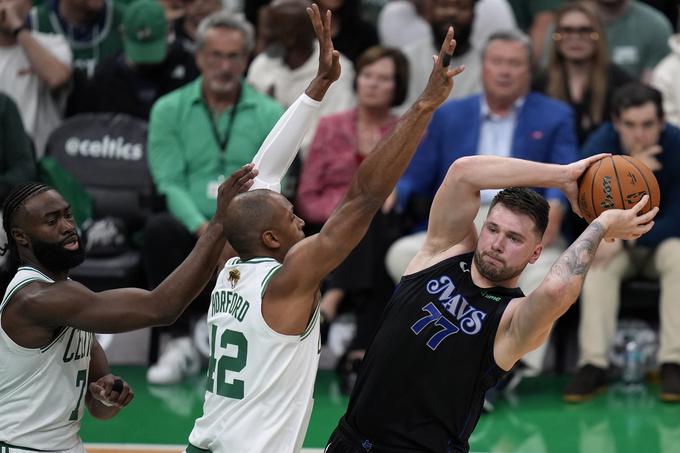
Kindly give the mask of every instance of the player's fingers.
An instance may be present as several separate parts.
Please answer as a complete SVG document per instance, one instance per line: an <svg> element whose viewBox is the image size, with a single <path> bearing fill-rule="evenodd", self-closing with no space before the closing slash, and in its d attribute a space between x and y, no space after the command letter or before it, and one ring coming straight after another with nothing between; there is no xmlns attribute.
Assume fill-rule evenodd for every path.
<svg viewBox="0 0 680 453"><path fill-rule="evenodd" d="M90 389L91 394L95 395L99 395L100 393L104 391L104 388L95 382L91 382L89 386L89 391Z"/></svg>
<svg viewBox="0 0 680 453"><path fill-rule="evenodd" d="M449 26L446 36L444 40L441 45L439 53L440 59L443 59L446 54L450 56L455 48L455 40L453 40L454 34L453 26ZM441 62L444 63L444 61Z"/></svg>
<svg viewBox="0 0 680 453"><path fill-rule="evenodd" d="M636 217L636 221L640 224L646 224L651 221L652 221L654 217L655 217L659 210L658 206L653 208L648 212L640 215Z"/></svg>
<svg viewBox="0 0 680 453"><path fill-rule="evenodd" d="M631 209L633 213L638 214L644 207L648 202L649 200L649 195L645 194Z"/></svg>
<svg viewBox="0 0 680 453"><path fill-rule="evenodd" d="M319 12L318 6L313 2L312 5L306 8L307 13L313 26L316 35L319 39L323 36L322 25Z"/></svg>
<svg viewBox="0 0 680 453"><path fill-rule="evenodd" d="M596 162L606 157L608 157L612 155L609 153L601 153L596 155L588 157L582 160L582 161L584 165L582 166L587 169L591 165Z"/></svg>
<svg viewBox="0 0 680 453"><path fill-rule="evenodd" d="M254 163L251 162L243 166L231 174L227 181L222 184L229 186L234 186L239 184L242 178L248 179L247 175L254 170Z"/></svg>
<svg viewBox="0 0 680 453"><path fill-rule="evenodd" d="M451 78L456 76L461 73L465 70L465 66L463 65L462 65L450 70L448 70L447 75L447 77Z"/></svg>
<svg viewBox="0 0 680 453"><path fill-rule="evenodd" d="M332 14L330 10L327 10L324 18L323 19L323 38L325 43L332 43L331 35L332 19Z"/></svg>
<svg viewBox="0 0 680 453"><path fill-rule="evenodd" d="M120 393L116 399L115 402L118 406L122 407L124 402L128 398L130 391L129 387L126 385L125 387Z"/></svg>
<svg viewBox="0 0 680 453"><path fill-rule="evenodd" d="M126 406L131 402L134 397L134 391L131 389L129 389L129 391L125 400L121 403L121 407L125 407Z"/></svg>

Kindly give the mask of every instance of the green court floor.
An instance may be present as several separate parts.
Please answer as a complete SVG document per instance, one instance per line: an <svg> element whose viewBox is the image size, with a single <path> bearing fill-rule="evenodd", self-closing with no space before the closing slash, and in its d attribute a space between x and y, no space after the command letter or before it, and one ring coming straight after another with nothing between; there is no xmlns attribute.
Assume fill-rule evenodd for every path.
<svg viewBox="0 0 680 453"><path fill-rule="evenodd" d="M472 452L526 453L680 453L680 405L667 405L657 400L657 385L651 384L640 392L630 393L615 385L606 393L587 403L569 406L561 401L561 390L567 381L565 377L544 376L539 378L525 379L509 398L501 400L492 414L484 415L471 439ZM115 367L113 372L126 378L135 390L135 401L117 417L107 422L85 417L81 432L86 443L177 444L185 444L195 417L201 414L204 378L197 378L181 385L162 387L148 385L145 380L145 367ZM315 408L305 442L305 448L322 448L347 404L347 398L340 395L334 373L320 370L315 391Z"/></svg>

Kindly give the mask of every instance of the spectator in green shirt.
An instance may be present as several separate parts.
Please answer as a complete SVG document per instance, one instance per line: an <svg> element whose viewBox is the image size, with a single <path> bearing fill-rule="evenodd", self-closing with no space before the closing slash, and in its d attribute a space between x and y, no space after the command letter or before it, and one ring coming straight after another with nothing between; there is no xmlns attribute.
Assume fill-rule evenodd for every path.
<svg viewBox="0 0 680 453"><path fill-rule="evenodd" d="M33 8L30 15L31 27L37 31L63 35L68 41L74 57L74 67L91 76L98 61L102 59L115 54L122 50L122 37L120 32L124 8L117 0L99 0L87 2L80 0L48 0L42 4Z"/></svg>
<svg viewBox="0 0 680 453"><path fill-rule="evenodd" d="M155 216L148 222L145 238L145 265L150 286L154 287L170 274L187 255L206 228L216 208L217 188L222 179L252 160L269 132L283 112L279 104L248 86L242 79L254 41L252 24L227 11L218 11L201 21L197 33L196 62L202 77L160 98L151 110L148 143L148 155L151 172L159 192L165 195L169 213ZM147 377L150 383L161 384L178 382L200 370L200 358L189 334L193 319L206 311L209 291L198 298L205 304L194 303L170 329L172 339L156 364L149 369Z"/></svg>

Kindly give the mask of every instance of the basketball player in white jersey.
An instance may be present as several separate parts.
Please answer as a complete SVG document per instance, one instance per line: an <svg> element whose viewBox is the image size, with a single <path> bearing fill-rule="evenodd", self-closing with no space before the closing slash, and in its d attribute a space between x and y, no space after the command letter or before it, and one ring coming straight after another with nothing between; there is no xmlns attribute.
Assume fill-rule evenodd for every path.
<svg viewBox="0 0 680 453"><path fill-rule="evenodd" d="M96 417L109 419L132 400L132 393L127 384L109 373L105 355L90 332L113 333L172 323L203 288L212 275L225 244L227 206L237 193L249 189L258 171L250 164L236 172L219 187L216 212L206 234L202 235L189 257L160 285L152 291L128 288L95 293L68 278L68 270L82 261L84 254L69 206L59 193L45 185L32 183L15 188L8 196L3 209L3 219L11 258L21 266L8 287L0 307L0 453L13 453L38 450L52 452L85 453L78 433L84 406ZM288 168L326 91L339 74L339 56L330 45L322 48L318 73L306 91L281 117L264 142L254 161L264 176L258 183L261 187L278 188L278 173ZM226 359L210 366L219 370L230 364ZM330 42L328 33L323 38Z"/></svg>
<svg viewBox="0 0 680 453"><path fill-rule="evenodd" d="M172 322L204 287L210 277L225 243L224 231L226 206L237 193L250 187L256 173L250 164L239 170L220 186L217 210L208 230L182 265L153 292L133 288L119 289L96 293L67 278L69 270L83 261L84 253L70 207L57 191L41 183L28 183L15 187L8 196L3 207L3 220L11 259L20 266L10 283L0 304L0 452L5 453L36 452L86 453L79 436L80 421L86 406L93 417L105 419L114 416L133 399L133 393L126 382L110 374L106 357L92 332L119 332Z"/></svg>
<svg viewBox="0 0 680 453"><path fill-rule="evenodd" d="M218 278L208 313L211 353L203 412L191 432L186 453L291 453L300 451L312 409L312 395L320 351L318 298L320 281L333 269L343 261L364 235L372 219L407 166L434 111L448 96L453 86L453 79L463 68L449 69L443 64L454 51L453 29L449 29L447 36L435 61L428 85L416 102L390 133L361 164L345 197L318 234L305 239L302 230L304 222L294 214L292 203L274 190L293 155L259 151L254 160L259 171L252 191L238 195L230 205L226 234L229 242L239 256L228 261ZM323 19L315 4L307 9L322 49L321 67L330 66L336 80L340 70L330 37L331 27L330 12Z"/></svg>

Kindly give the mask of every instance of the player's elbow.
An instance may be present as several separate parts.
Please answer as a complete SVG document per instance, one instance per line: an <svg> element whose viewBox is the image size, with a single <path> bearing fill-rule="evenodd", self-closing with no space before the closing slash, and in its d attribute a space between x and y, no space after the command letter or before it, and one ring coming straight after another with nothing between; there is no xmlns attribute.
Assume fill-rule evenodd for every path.
<svg viewBox="0 0 680 453"><path fill-rule="evenodd" d="M154 325L161 326L168 326L174 324L180 316L182 312L170 312L166 310L159 310L154 316Z"/></svg>
<svg viewBox="0 0 680 453"><path fill-rule="evenodd" d="M473 181L475 168L477 164L475 156L465 156L455 160L450 166L446 178L451 182L469 182Z"/></svg>
<svg viewBox="0 0 680 453"><path fill-rule="evenodd" d="M552 301L550 305L551 308L554 312L555 317L558 317L565 313L569 308L578 298L578 289L576 289L572 286L556 279L551 279L549 276L541 285L540 289L541 295L545 300Z"/></svg>

